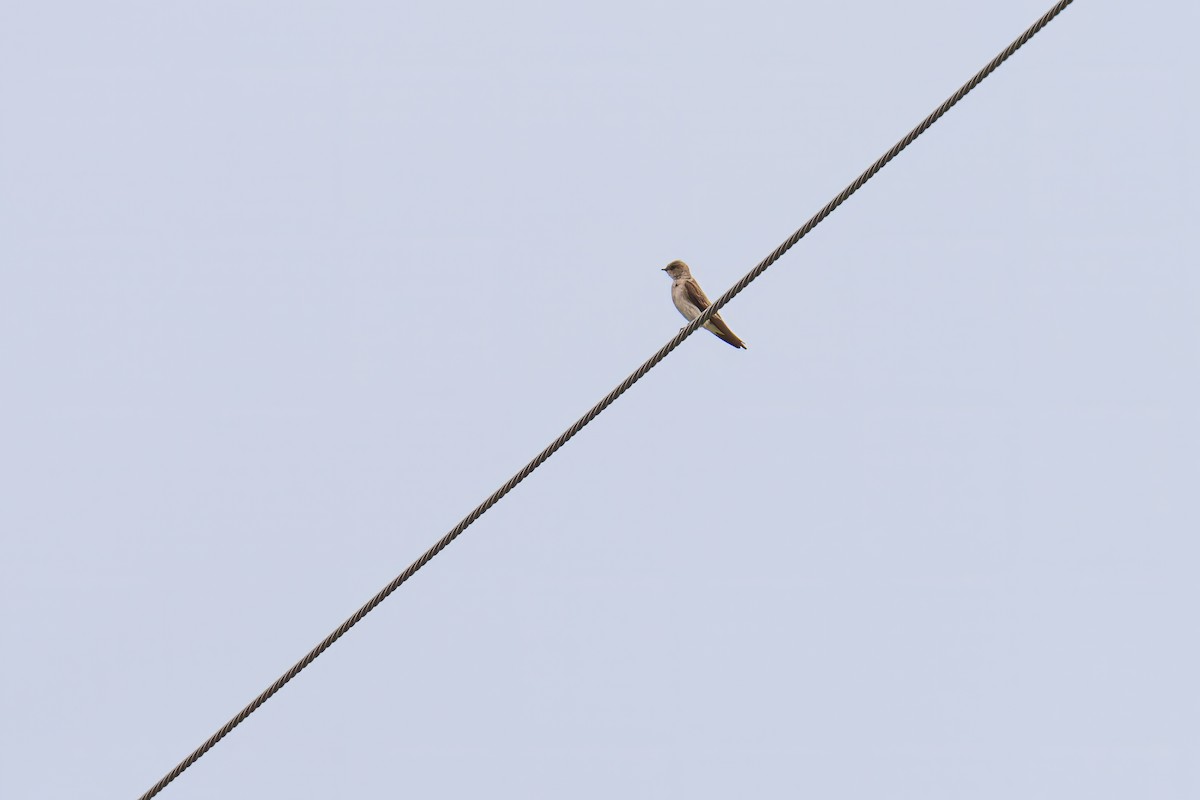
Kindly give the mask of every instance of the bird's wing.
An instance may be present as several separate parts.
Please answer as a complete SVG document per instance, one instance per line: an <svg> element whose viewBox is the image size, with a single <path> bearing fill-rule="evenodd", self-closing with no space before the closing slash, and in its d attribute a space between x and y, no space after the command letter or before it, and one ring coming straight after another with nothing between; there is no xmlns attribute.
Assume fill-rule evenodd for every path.
<svg viewBox="0 0 1200 800"><path fill-rule="evenodd" d="M735 347L746 349L746 345L729 327L720 316L718 313L709 318L708 325L715 327L717 330L713 333L727 343Z"/></svg>
<svg viewBox="0 0 1200 800"><path fill-rule="evenodd" d="M703 291L694 279L690 279L684 283L687 299L701 311L707 309L711 303Z"/></svg>
<svg viewBox="0 0 1200 800"><path fill-rule="evenodd" d="M718 313L710 317L706 327L716 328L715 334L724 341L737 348L746 348L745 343L731 330ZM711 304L709 300L696 281L692 279L684 283L687 297L701 312L708 308Z"/></svg>

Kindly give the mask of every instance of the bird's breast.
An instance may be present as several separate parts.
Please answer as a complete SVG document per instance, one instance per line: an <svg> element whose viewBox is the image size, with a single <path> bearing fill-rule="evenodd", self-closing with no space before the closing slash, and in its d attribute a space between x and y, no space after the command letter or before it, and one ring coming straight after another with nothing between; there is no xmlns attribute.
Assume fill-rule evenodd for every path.
<svg viewBox="0 0 1200 800"><path fill-rule="evenodd" d="M673 303L677 309L686 319L690 321L696 318L701 313L699 308L690 301L685 287L679 284L673 284L671 294Z"/></svg>

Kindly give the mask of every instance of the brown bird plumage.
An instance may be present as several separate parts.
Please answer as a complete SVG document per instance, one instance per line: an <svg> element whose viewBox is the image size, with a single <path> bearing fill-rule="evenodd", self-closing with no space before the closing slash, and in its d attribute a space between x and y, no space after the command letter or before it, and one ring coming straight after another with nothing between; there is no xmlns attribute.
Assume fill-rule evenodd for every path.
<svg viewBox="0 0 1200 800"><path fill-rule="evenodd" d="M699 285L693 277L687 264L677 259L663 269L672 279L671 297L676 308L689 322L697 318L711 303ZM723 341L737 348L748 349L744 341L734 334L718 313L709 318L704 327Z"/></svg>

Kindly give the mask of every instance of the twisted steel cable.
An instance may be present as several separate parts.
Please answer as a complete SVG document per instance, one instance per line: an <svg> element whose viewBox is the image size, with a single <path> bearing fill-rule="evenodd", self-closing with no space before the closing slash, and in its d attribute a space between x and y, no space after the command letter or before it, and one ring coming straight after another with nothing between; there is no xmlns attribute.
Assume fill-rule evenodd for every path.
<svg viewBox="0 0 1200 800"><path fill-rule="evenodd" d="M403 584L630 388L827 217L1067 7L1074 0L1061 0L946 100L785 241L602 399L394 579L144 794L138 800L150 800L240 724Z"/></svg>

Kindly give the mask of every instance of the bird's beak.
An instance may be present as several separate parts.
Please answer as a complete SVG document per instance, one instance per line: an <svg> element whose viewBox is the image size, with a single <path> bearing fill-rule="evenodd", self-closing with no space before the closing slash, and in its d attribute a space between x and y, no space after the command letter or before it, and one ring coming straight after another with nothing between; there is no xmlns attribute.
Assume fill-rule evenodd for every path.
<svg viewBox="0 0 1200 800"><path fill-rule="evenodd" d="M667 268L662 268L662 271L666 271L669 269Z"/></svg>

